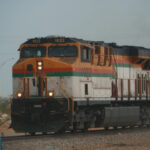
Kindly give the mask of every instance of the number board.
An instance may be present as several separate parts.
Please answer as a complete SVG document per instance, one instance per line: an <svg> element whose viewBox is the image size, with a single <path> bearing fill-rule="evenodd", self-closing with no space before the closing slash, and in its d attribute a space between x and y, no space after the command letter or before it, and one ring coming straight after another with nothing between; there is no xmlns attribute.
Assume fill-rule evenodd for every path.
<svg viewBox="0 0 150 150"><path fill-rule="evenodd" d="M57 38L56 37L55 42L60 43L64 43L65 41L65 39L63 38Z"/></svg>

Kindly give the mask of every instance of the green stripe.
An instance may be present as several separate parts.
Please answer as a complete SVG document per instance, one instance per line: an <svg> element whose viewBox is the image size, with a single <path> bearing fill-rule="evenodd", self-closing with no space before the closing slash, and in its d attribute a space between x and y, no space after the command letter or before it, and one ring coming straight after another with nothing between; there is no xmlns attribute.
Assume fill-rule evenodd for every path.
<svg viewBox="0 0 150 150"><path fill-rule="evenodd" d="M14 72L13 77L33 77L33 73L15 73Z"/></svg>
<svg viewBox="0 0 150 150"><path fill-rule="evenodd" d="M73 72L57 72L53 73L48 73L45 75L50 76L80 76L85 77L83 76L88 77L112 77L116 76L111 74L97 73L87 73ZM22 73L17 73L12 75L14 76L12 77L33 77L33 73L24 73L26 74Z"/></svg>
<svg viewBox="0 0 150 150"><path fill-rule="evenodd" d="M98 73L92 73L78 72L57 72L53 73L48 73L45 75L50 76L75 76L90 77L114 77L116 76L112 74ZM33 77L33 73L15 73L17 74L13 74L13 77Z"/></svg>
<svg viewBox="0 0 150 150"><path fill-rule="evenodd" d="M87 73L73 72L57 72L53 73L48 73L45 75L50 76L79 76L92 77L111 77L115 76L111 74L97 73Z"/></svg>
<svg viewBox="0 0 150 150"><path fill-rule="evenodd" d="M126 64L114 63L114 66L117 67L133 67L133 65L131 64Z"/></svg>

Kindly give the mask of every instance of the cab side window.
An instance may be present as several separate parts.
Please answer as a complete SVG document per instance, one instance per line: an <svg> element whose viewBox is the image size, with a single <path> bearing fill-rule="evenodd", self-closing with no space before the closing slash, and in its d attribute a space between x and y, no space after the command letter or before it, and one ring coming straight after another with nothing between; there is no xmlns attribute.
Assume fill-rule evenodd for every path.
<svg viewBox="0 0 150 150"><path fill-rule="evenodd" d="M81 61L84 62L90 62L91 60L91 49L87 47L83 46L85 47L81 47Z"/></svg>

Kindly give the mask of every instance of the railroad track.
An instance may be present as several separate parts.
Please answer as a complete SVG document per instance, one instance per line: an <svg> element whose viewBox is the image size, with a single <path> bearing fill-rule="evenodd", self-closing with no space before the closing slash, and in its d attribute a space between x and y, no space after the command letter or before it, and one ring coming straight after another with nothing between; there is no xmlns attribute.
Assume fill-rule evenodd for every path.
<svg viewBox="0 0 150 150"><path fill-rule="evenodd" d="M144 127L138 128L139 127L136 127L132 128L124 128L112 129L104 130L106 129L93 130L82 132L84 131L73 132L75 133L69 132L61 133L53 134L55 133L50 133L46 135L38 134L33 136L29 135L12 136L10 136L0 137L2 138L2 142L16 141L23 140L41 139L44 138L63 138L67 136L71 137L74 136L91 135L91 136L96 134L105 135L121 134L128 132L135 132L142 129L143 130L148 129Z"/></svg>

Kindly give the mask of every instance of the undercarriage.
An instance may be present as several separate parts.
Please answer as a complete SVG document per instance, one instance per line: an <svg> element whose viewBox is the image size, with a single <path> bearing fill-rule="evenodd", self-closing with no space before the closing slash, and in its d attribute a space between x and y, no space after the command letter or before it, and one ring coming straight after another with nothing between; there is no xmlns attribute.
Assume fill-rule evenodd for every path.
<svg viewBox="0 0 150 150"><path fill-rule="evenodd" d="M102 127L106 128L113 127L117 128L118 126L121 127L132 126L139 125L137 126L146 125L150 125L150 101L110 101L106 103L94 103L94 100L91 104L86 101L82 102L74 102L74 110L70 109L68 110L69 105L65 99L44 99L37 98L39 99L33 98L35 99L22 99L24 100L13 99L12 104L12 114L11 112L12 122L11 127L17 132L27 132L31 133L40 132L46 133L47 132L58 132L68 130L76 131L77 130L86 130L89 128L95 128Z"/></svg>

